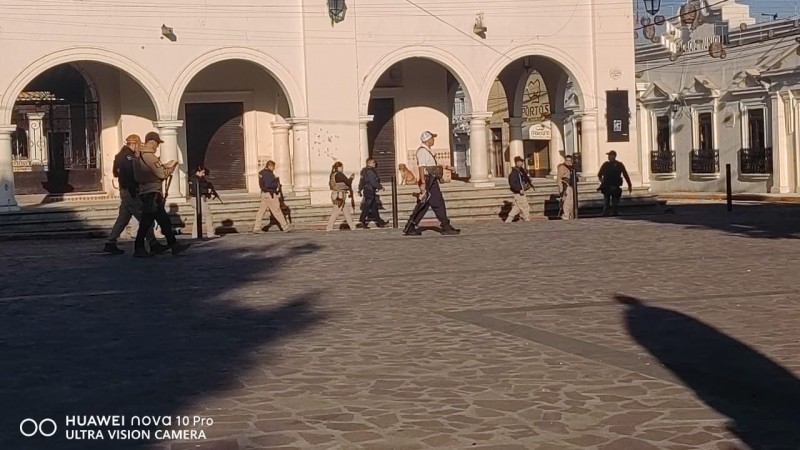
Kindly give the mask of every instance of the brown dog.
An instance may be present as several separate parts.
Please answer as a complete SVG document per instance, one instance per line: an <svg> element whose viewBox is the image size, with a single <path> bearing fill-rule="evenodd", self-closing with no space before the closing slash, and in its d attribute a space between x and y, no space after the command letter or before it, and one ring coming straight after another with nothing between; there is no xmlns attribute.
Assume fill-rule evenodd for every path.
<svg viewBox="0 0 800 450"><path fill-rule="evenodd" d="M406 165L401 163L398 167L400 174L400 185L415 185L417 180L413 172L408 169Z"/></svg>

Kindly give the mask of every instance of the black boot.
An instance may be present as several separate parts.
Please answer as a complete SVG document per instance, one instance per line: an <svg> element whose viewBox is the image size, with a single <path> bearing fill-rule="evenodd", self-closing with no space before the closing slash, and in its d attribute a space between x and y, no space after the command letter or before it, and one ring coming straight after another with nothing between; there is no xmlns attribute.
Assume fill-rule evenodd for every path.
<svg viewBox="0 0 800 450"><path fill-rule="evenodd" d="M409 221L405 228L404 229L404 235L409 236L420 236L422 233L418 228L413 222Z"/></svg>
<svg viewBox="0 0 800 450"><path fill-rule="evenodd" d="M460 234L460 230L453 227L451 227L453 226L449 224L442 227L442 231L441 234L444 235L456 235Z"/></svg>
<svg viewBox="0 0 800 450"><path fill-rule="evenodd" d="M124 254L124 250L121 249L117 247L116 243L111 243L109 242L104 245L103 251L107 253L109 253L113 255L117 255Z"/></svg>
<svg viewBox="0 0 800 450"><path fill-rule="evenodd" d="M149 258L154 256L153 254L149 252L144 248L136 248L134 253L133 256L137 258Z"/></svg>
<svg viewBox="0 0 800 450"><path fill-rule="evenodd" d="M162 254L171 249L169 248L171 247L164 245L160 244L157 240L151 244L150 245L150 252L154 253L155 254Z"/></svg>
<svg viewBox="0 0 800 450"><path fill-rule="evenodd" d="M191 246L191 244L187 243L182 243L178 241L175 242L175 243L170 246L173 255L176 255L183 252Z"/></svg>

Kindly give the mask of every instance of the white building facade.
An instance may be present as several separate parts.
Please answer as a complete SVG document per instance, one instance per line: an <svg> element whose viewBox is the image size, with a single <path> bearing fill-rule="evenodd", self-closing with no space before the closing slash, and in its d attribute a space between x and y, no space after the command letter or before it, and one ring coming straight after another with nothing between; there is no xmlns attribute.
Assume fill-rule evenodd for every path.
<svg viewBox="0 0 800 450"><path fill-rule="evenodd" d="M731 185L733 193L800 193L800 101L800 43L800 21L794 18L756 24L745 5L731 1L702 10L694 29L674 21L675 27L659 29L660 42L637 46L637 108L643 179L655 192L726 192L726 165L731 167ZM711 54L724 48L723 57ZM721 45L709 49L715 41Z"/></svg>
<svg viewBox="0 0 800 450"><path fill-rule="evenodd" d="M522 156L522 100L529 74L536 69L546 84L558 143L554 148L566 148L564 124L580 121L582 165L587 177L595 174L607 151L614 148L631 167L641 167L635 121L633 17L631 5L615 0L566 0L532 10L526 2L411 2L346 0L343 13L338 13L339 0L304 0L250 4L212 0L178 0L162 4L122 1L40 2L6 0L0 23L0 48L4 57L0 80L0 212L18 209L16 194L117 193L111 164L126 135L160 131L162 160L179 160L180 170L170 186L170 199L185 198L190 168L205 163L218 189L258 193L257 172L267 160L274 160L285 189L316 204L329 202L328 178L332 162L343 161L347 172L358 172L368 155L377 158L384 177L392 176L400 162L414 170L413 156L423 129L441 135L434 149L445 162L461 158L470 182L478 186L492 183L490 140L488 125L491 88L499 79L507 97L511 140L507 157ZM466 152L455 155L452 140L456 92L460 92L469 132ZM631 174L638 183L643 176L634 168Z"/></svg>

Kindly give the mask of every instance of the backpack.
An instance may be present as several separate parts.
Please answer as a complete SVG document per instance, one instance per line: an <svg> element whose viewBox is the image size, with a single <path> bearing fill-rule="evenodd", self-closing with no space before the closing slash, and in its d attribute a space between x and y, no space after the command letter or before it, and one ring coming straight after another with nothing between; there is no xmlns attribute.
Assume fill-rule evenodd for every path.
<svg viewBox="0 0 800 450"><path fill-rule="evenodd" d="M142 157L142 153L139 153L138 156L135 156L132 162L132 166L135 180L138 184L142 184L151 181L150 176L152 172L149 167L145 162Z"/></svg>
<svg viewBox="0 0 800 450"><path fill-rule="evenodd" d="M336 183L335 179L337 172L335 172L330 175L329 184L329 186L331 190L336 190Z"/></svg>
<svg viewBox="0 0 800 450"><path fill-rule="evenodd" d="M120 187L129 189L132 194L136 191L138 184L135 178L134 170L135 154L129 154L120 153L115 158L114 164L115 172L120 181Z"/></svg>
<svg viewBox="0 0 800 450"><path fill-rule="evenodd" d="M365 180L366 171L370 169L367 168L363 168L360 174L360 178L358 186L358 192L362 192L366 184L366 178Z"/></svg>

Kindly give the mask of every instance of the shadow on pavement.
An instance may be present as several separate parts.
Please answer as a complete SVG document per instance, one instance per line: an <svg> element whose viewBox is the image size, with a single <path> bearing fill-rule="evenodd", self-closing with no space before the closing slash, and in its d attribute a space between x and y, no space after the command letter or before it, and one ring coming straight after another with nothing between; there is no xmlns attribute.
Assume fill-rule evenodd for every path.
<svg viewBox="0 0 800 450"><path fill-rule="evenodd" d="M800 239L800 205L794 204L734 204L732 213L727 212L725 203L707 203L705 204L688 204L668 205L671 212L667 214L651 215L617 216L621 220L632 220L683 225L688 229L711 229L718 230L731 234L755 238L776 239Z"/></svg>
<svg viewBox="0 0 800 450"><path fill-rule="evenodd" d="M320 250L314 243L263 248L227 249L192 248L178 257L166 255L143 261L129 256L68 256L55 267L58 257L36 261L3 254L3 270L14 270L16 283L29 283L15 290L16 297L0 298L0 358L3 376L0 385L0 449L144 449L148 444L142 441L110 441L107 432L104 440L65 440L65 416L114 415L127 417L126 429L155 429L130 424L131 416L174 416L185 413L196 402L216 396L223 399L227 390L243 388L238 376L269 359L272 346L324 321L324 315L314 309L320 298L319 292L308 292L280 302L269 302L276 292L263 287L264 307L245 306L245 295L251 303L261 301L254 291L289 261ZM24 418L53 418L59 427L56 436L24 438L19 429ZM219 410L207 411L207 415L226 414L225 405L234 403L226 399ZM94 430L108 427L85 427Z"/></svg>
<svg viewBox="0 0 800 450"><path fill-rule="evenodd" d="M696 319L676 311L649 305L633 297L616 295L616 301L626 306L624 318L628 332L635 340L675 375L706 404L730 419L729 429L753 450L800 449L800 380L783 367L747 345Z"/></svg>

